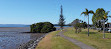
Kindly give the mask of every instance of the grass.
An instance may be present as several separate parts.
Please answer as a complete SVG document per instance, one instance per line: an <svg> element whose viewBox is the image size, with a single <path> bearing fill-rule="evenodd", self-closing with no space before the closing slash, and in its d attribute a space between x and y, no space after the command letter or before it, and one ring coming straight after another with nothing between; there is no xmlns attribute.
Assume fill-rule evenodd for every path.
<svg viewBox="0 0 111 49"><path fill-rule="evenodd" d="M69 41L59 36L56 36L57 33L61 31L57 31L53 32L49 34L46 36L44 36L46 37L41 40L36 48L37 49L80 49L80 48Z"/></svg>
<svg viewBox="0 0 111 49"><path fill-rule="evenodd" d="M106 34L106 39L103 39L103 33L102 32L98 32L97 30L90 29L90 36L88 38L87 33L87 29L82 29L82 32L78 33L75 33L75 30L71 28L68 28L66 32L65 31L64 35L78 40L86 44L94 47L98 49L111 49L111 39L110 39L111 37L111 33L106 33L105 36Z"/></svg>

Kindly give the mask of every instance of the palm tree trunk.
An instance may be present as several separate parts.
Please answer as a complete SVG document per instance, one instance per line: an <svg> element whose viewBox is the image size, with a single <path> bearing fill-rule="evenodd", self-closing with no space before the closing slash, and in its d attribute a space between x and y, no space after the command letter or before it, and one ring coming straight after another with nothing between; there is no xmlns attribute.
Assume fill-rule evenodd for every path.
<svg viewBox="0 0 111 49"><path fill-rule="evenodd" d="M88 37L89 35L89 14L88 16Z"/></svg>

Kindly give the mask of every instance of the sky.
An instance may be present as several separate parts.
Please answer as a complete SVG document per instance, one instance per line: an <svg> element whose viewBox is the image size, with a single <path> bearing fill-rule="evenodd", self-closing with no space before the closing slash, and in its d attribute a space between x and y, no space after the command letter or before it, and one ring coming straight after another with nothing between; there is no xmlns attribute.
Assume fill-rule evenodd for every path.
<svg viewBox="0 0 111 49"><path fill-rule="evenodd" d="M77 19L77 18L87 22L88 19L86 19L88 18L83 16L85 15L81 15L80 16L81 12L85 11L85 7L86 8L89 10L93 10L95 13L96 9L100 8L104 8L107 11L111 11L111 0L0 0L0 24L31 24L41 22L50 22L54 24L58 24L59 20L60 12L60 7L62 4L63 8L63 14L65 18L66 24L70 23L74 20ZM92 24L92 14L88 15L90 16L90 20L89 23ZM110 17L108 22L111 22L111 18ZM108 14L111 15L111 12Z"/></svg>

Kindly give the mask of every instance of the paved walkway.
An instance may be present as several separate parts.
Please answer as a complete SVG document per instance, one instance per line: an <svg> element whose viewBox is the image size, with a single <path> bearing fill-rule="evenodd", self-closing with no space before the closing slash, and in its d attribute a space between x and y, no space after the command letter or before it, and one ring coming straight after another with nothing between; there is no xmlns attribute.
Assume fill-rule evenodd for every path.
<svg viewBox="0 0 111 49"><path fill-rule="evenodd" d="M66 30L59 32L59 35L64 38L70 41L74 44L78 46L82 49L96 49L94 47L87 45L75 39L73 39L69 37L63 35L63 34Z"/></svg>

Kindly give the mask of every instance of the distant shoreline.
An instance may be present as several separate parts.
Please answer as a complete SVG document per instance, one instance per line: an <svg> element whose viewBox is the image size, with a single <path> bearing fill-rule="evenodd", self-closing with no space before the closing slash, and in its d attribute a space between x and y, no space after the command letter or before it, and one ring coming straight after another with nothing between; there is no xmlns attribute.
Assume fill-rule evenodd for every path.
<svg viewBox="0 0 111 49"><path fill-rule="evenodd" d="M30 27L0 27L0 32L30 32Z"/></svg>
<svg viewBox="0 0 111 49"><path fill-rule="evenodd" d="M3 27L7 28L6 27L8 28L11 27L11 28L16 27L30 27L30 25L18 24L0 24L0 28ZM57 25L54 24L55 27L59 27L61 26ZM70 27L67 25L63 26L66 27Z"/></svg>

